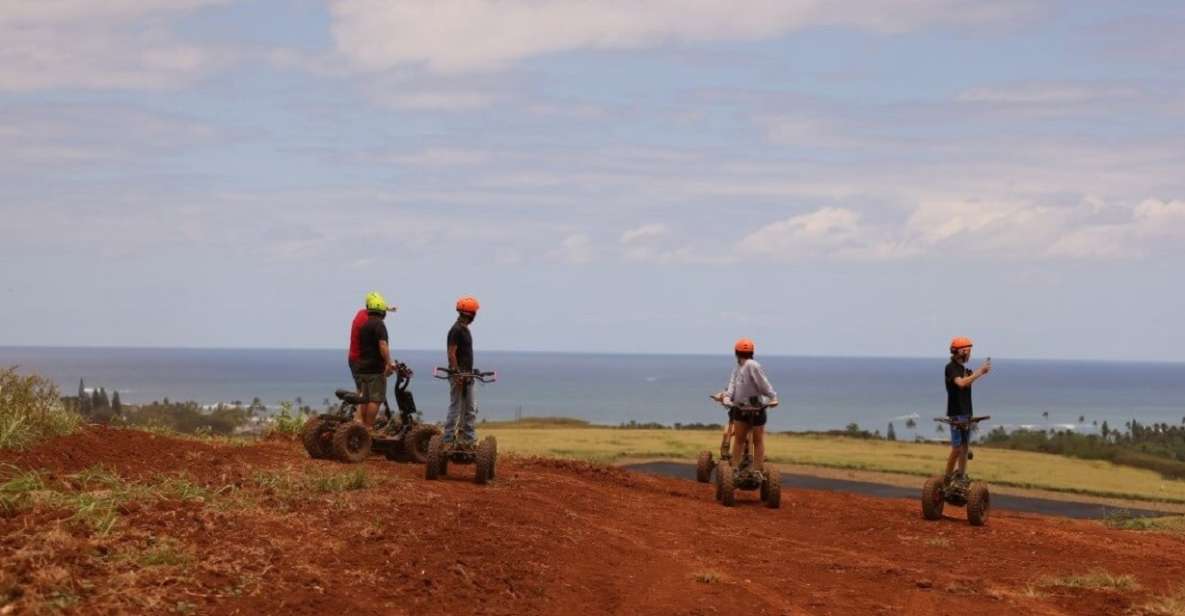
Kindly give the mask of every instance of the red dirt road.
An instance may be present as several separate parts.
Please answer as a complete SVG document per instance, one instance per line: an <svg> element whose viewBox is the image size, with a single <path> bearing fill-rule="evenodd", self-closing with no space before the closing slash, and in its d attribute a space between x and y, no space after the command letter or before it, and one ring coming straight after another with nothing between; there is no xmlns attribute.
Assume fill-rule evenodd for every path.
<svg viewBox="0 0 1185 616"><path fill-rule="evenodd" d="M307 459L297 443L273 441L245 447L176 440L133 431L92 429L25 453L0 455L0 463L50 470L50 480L69 482L71 474L100 463L130 480L147 482L181 472L220 495L241 494L231 505L214 495L198 501L164 498L122 505L114 531L102 536L71 520L71 513L43 503L0 515L0 614L63 610L76 613L329 614L1028 614L1103 615L1152 613L1145 606L1177 591L1185 575L1185 539L1182 535L1109 530L1093 523L995 511L985 528L968 527L959 508L941 522L923 522L917 502L784 489L781 510L762 508L750 492L734 510L715 503L708 486L571 461L500 459L497 480L485 487L472 484L472 467L451 465L448 481L425 482L422 467L373 458L363 465L373 485L360 490L294 496L259 480L260 476L344 473L358 468ZM1040 580L1097 571L1133 576L1135 588L1119 590L1042 586ZM171 541L193 555L187 562L151 565L113 556Z"/></svg>

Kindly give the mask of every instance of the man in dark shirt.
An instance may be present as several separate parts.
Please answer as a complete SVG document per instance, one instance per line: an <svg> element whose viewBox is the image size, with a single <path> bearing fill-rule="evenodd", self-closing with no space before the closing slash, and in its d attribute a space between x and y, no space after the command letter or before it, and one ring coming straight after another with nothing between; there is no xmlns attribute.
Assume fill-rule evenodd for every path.
<svg viewBox="0 0 1185 616"><path fill-rule="evenodd" d="M388 308L386 301L379 294L375 293L367 297L367 321L358 329L358 360L354 365L359 394L363 397L363 402L357 409L356 419L368 428L372 428L380 406L385 399L387 376L394 372L395 365L390 356L388 333L384 321Z"/></svg>
<svg viewBox="0 0 1185 616"><path fill-rule="evenodd" d="M973 342L967 337L955 337L950 343L951 360L945 368L945 384L947 395L947 416L952 419L962 419L969 418L973 415L971 392L971 387L974 382L991 371L990 358L974 371L967 368L966 364L970 359ZM965 442L963 429L951 426L951 449L946 470L946 477L949 483L957 463L959 476L965 474L968 448L969 443Z"/></svg>
<svg viewBox="0 0 1185 616"><path fill-rule="evenodd" d="M450 370L456 372L473 372L473 359L472 338L469 327L476 317L480 305L475 298L466 296L459 299L456 305L458 317L448 333L446 346ZM453 441L453 432L459 420L461 423L461 435L463 440L468 443L475 441L476 437L473 425L477 411L473 378L469 376L454 376L450 384L450 404L443 435L445 443Z"/></svg>

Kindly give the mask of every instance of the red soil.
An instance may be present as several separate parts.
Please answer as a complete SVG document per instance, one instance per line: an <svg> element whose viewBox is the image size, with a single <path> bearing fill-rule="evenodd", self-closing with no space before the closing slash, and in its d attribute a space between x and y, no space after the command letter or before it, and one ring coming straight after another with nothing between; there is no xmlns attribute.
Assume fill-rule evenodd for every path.
<svg viewBox="0 0 1185 616"><path fill-rule="evenodd" d="M738 507L729 510L716 503L705 485L572 461L512 459L499 459L498 478L485 488L471 483L473 467L452 465L447 481L425 482L422 467L372 458L362 466L376 483L367 489L290 499L257 487L253 507L225 507L216 502L155 501L126 508L115 533L100 538L42 506L0 516L0 604L19 612L45 609L50 598L67 593L66 612L101 613L192 611L213 614L719 614L1138 614L1153 599L1176 592L1185 573L1185 539L1181 535L1108 530L1096 523L994 511L986 527L970 528L957 508L938 523L921 520L918 502L786 489L781 510L761 508L754 493L743 493ZM5 454L0 461L65 475L99 463L131 479L181 471L211 487L241 484L255 472L343 472L358 468L307 459L297 443L272 441L244 447L172 439L132 431L92 429L21 454ZM124 565L109 555L158 543L169 537L195 554L188 564L149 567ZM1134 576L1138 589L1112 590L1037 587L1041 578L1096 571Z"/></svg>

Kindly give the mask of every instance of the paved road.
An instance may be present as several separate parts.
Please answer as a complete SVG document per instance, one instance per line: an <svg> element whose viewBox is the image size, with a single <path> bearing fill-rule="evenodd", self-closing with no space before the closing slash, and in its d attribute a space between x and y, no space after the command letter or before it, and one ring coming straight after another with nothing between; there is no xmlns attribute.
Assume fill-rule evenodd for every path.
<svg viewBox="0 0 1185 616"><path fill-rule="evenodd" d="M1086 519L1101 519L1107 511L1115 512L1115 508L1097 504L993 494L991 499L993 508L1055 516ZM876 483L817 477L808 475L782 473L782 484L788 487L817 490L840 491L885 498L919 498L922 481L920 477L917 489ZM695 480L695 468L693 464L664 462L652 462L626 466L629 470L691 480ZM1134 516L1151 517L1170 515L1164 512L1128 508L1127 513Z"/></svg>

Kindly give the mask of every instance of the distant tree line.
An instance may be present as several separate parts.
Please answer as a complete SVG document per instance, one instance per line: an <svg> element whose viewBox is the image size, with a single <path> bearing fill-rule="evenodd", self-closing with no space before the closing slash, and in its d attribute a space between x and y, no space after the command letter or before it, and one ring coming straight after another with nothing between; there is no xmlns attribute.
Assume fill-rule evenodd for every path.
<svg viewBox="0 0 1185 616"><path fill-rule="evenodd" d="M1155 471L1168 479L1185 479L1185 427L1163 423L1143 424L1133 420L1125 423L1125 430L1116 430L1104 420L1098 434L1082 434L1069 430L1015 430L1010 432L1000 427L991 430L981 441L985 446L1056 454L1087 459L1107 460L1117 464Z"/></svg>

